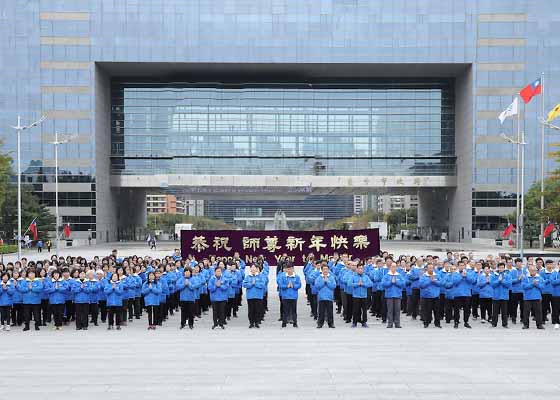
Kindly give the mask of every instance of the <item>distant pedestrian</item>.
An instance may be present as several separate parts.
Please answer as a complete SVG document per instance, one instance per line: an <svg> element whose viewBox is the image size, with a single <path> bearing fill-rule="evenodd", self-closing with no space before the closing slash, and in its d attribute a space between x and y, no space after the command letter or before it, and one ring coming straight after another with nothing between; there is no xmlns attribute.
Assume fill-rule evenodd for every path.
<svg viewBox="0 0 560 400"><path fill-rule="evenodd" d="M43 246L43 242L42 240L38 240L36 245L37 247L37 251L40 253L42 253Z"/></svg>
<svg viewBox="0 0 560 400"><path fill-rule="evenodd" d="M47 240L46 242L46 246L49 253L50 253L52 245L52 244L51 240Z"/></svg>
<svg viewBox="0 0 560 400"><path fill-rule="evenodd" d="M153 238L152 236L149 243L150 247L150 250L157 250L156 245L156 239L154 235Z"/></svg>

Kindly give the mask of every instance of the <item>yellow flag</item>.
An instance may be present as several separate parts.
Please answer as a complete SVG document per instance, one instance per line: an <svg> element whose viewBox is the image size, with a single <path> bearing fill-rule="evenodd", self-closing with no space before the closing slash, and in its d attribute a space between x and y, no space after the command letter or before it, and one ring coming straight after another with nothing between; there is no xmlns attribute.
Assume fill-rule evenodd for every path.
<svg viewBox="0 0 560 400"><path fill-rule="evenodd" d="M559 103L548 113L547 122L550 122L560 116L560 103Z"/></svg>

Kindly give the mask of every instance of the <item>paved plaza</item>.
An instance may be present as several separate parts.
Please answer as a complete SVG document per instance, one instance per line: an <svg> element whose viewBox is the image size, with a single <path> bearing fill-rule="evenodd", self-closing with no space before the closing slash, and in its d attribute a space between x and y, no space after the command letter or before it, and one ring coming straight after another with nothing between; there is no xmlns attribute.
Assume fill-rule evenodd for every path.
<svg viewBox="0 0 560 400"><path fill-rule="evenodd" d="M549 324L545 331L537 331L533 325L529 331L522 331L520 324L505 330L473 321L473 330L455 329L444 323L444 329L426 328L404 317L402 329L387 329L378 321L370 319L370 329L352 329L336 315L335 320L336 329L316 329L305 302L302 289L298 304L299 328L280 328L278 299L271 283L268 313L261 329L248 329L247 309L245 301L238 318L230 321L225 330L211 330L211 314L207 315L195 323L195 330L180 330L177 314L155 331L148 331L146 317L135 321L121 331L107 331L106 326L92 327L87 331L78 332L68 326L61 333L45 327L39 332L22 332L21 328L0 333L0 391L6 399L236 399L493 399L557 399L560 392L560 331L554 331ZM106 255L113 246L69 249L72 254ZM123 255L147 252L147 248L131 244L119 246ZM160 251L150 253L159 256L169 254L174 244L163 244Z"/></svg>

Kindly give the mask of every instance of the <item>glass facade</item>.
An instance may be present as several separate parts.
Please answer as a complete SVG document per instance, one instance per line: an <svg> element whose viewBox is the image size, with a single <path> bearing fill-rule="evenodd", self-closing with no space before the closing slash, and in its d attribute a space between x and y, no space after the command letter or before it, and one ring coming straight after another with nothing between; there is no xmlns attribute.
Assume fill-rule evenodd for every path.
<svg viewBox="0 0 560 400"><path fill-rule="evenodd" d="M280 88L263 85L239 88L207 87L191 87L178 85L115 83L112 87L112 171L117 174L152 174L156 173L250 175L451 175L455 174L454 131L454 102L452 81L427 81L419 83L383 82L367 85L317 84Z"/></svg>

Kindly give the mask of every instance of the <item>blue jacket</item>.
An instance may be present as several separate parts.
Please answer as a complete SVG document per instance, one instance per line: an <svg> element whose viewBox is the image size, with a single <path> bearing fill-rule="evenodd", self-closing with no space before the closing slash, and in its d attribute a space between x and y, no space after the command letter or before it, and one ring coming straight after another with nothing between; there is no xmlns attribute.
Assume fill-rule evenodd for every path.
<svg viewBox="0 0 560 400"><path fill-rule="evenodd" d="M101 290L100 282L96 280L90 280L92 281L88 281L89 304L96 304L98 303L99 293L102 289Z"/></svg>
<svg viewBox="0 0 560 400"><path fill-rule="evenodd" d="M382 283L384 276L388 273L389 269L385 267L383 267L375 269L374 274L374 280L372 280L372 287L374 291L383 291L384 289Z"/></svg>
<svg viewBox="0 0 560 400"><path fill-rule="evenodd" d="M122 306L123 302L124 285L122 281L113 282L109 281L104 288L104 291L107 296L107 306ZM113 283L116 283L115 288L113 288Z"/></svg>
<svg viewBox="0 0 560 400"><path fill-rule="evenodd" d="M373 283L369 277L365 273L361 275L354 273L349 277L348 282L352 288L352 294L353 298L367 298L367 288L373 287ZM359 284L360 280L363 281L361 285Z"/></svg>
<svg viewBox="0 0 560 400"><path fill-rule="evenodd" d="M493 288L491 284L491 279L488 283L486 275L484 273L480 273L479 278L478 276L477 286L479 289L479 294L480 298L493 298ZM491 278L491 274L488 276Z"/></svg>
<svg viewBox="0 0 560 400"><path fill-rule="evenodd" d="M288 276L287 274L283 274L280 278L279 282L280 290L281 295L282 299L297 300L298 296L298 291L301 287L301 278L296 273L292 276ZM288 286L290 282L292 286L290 289ZM317 290L314 291L317 293Z"/></svg>
<svg viewBox="0 0 560 400"><path fill-rule="evenodd" d="M408 279L410 283L411 289L416 289L420 288L420 275L421 269L416 266L412 266L410 270L407 274L407 279Z"/></svg>
<svg viewBox="0 0 560 400"><path fill-rule="evenodd" d="M385 298L402 298L402 290L405 286L404 280L398 272L393 275L390 272L383 276L382 283L382 287L384 288L384 292ZM394 278L395 282L392 282Z"/></svg>
<svg viewBox="0 0 560 400"><path fill-rule="evenodd" d="M228 282L228 298L234 298L236 293L235 290L237 283L237 279L238 279L235 271L227 270L223 272L223 278L227 280Z"/></svg>
<svg viewBox="0 0 560 400"><path fill-rule="evenodd" d="M542 292L544 288L543 278L538 274L534 276L536 277L526 276L523 280L522 286L524 291L523 296L524 300L542 300ZM536 285L532 283L536 280Z"/></svg>
<svg viewBox="0 0 560 400"><path fill-rule="evenodd" d="M543 270L540 273L540 275L543 279L543 285L544 285L542 293L545 294L552 294L553 290L552 282L554 278L555 271L547 272L549 271Z"/></svg>
<svg viewBox="0 0 560 400"><path fill-rule="evenodd" d="M509 300L509 292L511 288L511 283L512 283L510 274L507 271L503 273L496 273L492 274L491 279L491 285L493 288L493 300ZM503 278L500 282L500 275Z"/></svg>
<svg viewBox="0 0 560 400"><path fill-rule="evenodd" d="M15 281L13 278L9 280L14 286L15 291L14 292L12 296L12 300L13 304L19 304L23 303L23 296L22 292L19 291L17 287L18 286L21 284L25 283L25 279L20 277L17 281L17 286Z"/></svg>
<svg viewBox="0 0 560 400"><path fill-rule="evenodd" d="M308 275L308 279L310 283L314 283L318 276L321 274L320 269L313 268L309 273ZM313 294L317 294L317 290L312 287L315 285L311 285L312 293Z"/></svg>
<svg viewBox="0 0 560 400"><path fill-rule="evenodd" d="M149 282L145 282L142 287L141 292L144 297L144 302L145 306L158 306L160 303L160 295L162 290L161 283L157 282L150 284Z"/></svg>
<svg viewBox="0 0 560 400"><path fill-rule="evenodd" d="M459 271L452 273L453 291L453 297L472 297L472 286L477 283L477 276L475 272L471 270L465 269L465 276Z"/></svg>
<svg viewBox="0 0 560 400"><path fill-rule="evenodd" d="M317 292L318 301L334 301L334 290L336 287L336 280L333 274L328 275L327 279L324 278L322 274L318 276L313 284Z"/></svg>
<svg viewBox="0 0 560 400"><path fill-rule="evenodd" d="M43 282L41 278L35 278L32 282L28 279L23 280L18 282L17 289L23 296L23 304L40 304L41 302L42 292L44 287ZM32 286L30 290L29 288L30 282Z"/></svg>
<svg viewBox="0 0 560 400"><path fill-rule="evenodd" d="M551 279L552 289L552 295L555 297L560 297L560 272L556 271L553 276L552 281Z"/></svg>
<svg viewBox="0 0 560 400"><path fill-rule="evenodd" d="M161 292L159 296L160 298L160 304L165 303L169 290L167 281L162 275L158 281L161 287Z"/></svg>
<svg viewBox="0 0 560 400"><path fill-rule="evenodd" d="M82 282L78 279L72 287L72 291L74 294L74 304L82 304L89 303L90 299L91 288L90 281L85 280Z"/></svg>
<svg viewBox="0 0 560 400"><path fill-rule="evenodd" d="M420 293L421 298L436 298L440 297L442 281L438 274L434 272L434 280L432 281L429 276L425 274L419 279L419 283Z"/></svg>
<svg viewBox="0 0 560 400"><path fill-rule="evenodd" d="M107 300L107 296L104 290L104 289L106 285L109 281L109 278L105 277L99 281L99 289L97 292L98 298L98 302L101 301L105 301Z"/></svg>
<svg viewBox="0 0 560 400"><path fill-rule="evenodd" d="M5 288L3 287L3 283L0 283L0 306L12 306L13 302L12 297L15 291L15 289L13 283L14 282L8 281Z"/></svg>
<svg viewBox="0 0 560 400"><path fill-rule="evenodd" d="M197 295L199 292L198 288L202 285L199 275L191 276L191 277L187 279L183 276L178 279L175 286L180 293L180 301L188 301L193 302L197 299Z"/></svg>
<svg viewBox="0 0 560 400"><path fill-rule="evenodd" d="M138 275L132 274L134 275L129 276L130 279L129 284L131 288L133 296L134 297L141 297L142 293L142 278Z"/></svg>
<svg viewBox="0 0 560 400"><path fill-rule="evenodd" d="M450 271L446 271L443 269L439 271L439 275L441 280L441 292L442 290L445 297L445 298L450 300L454 299L453 280L453 275Z"/></svg>
<svg viewBox="0 0 560 400"><path fill-rule="evenodd" d="M253 299L263 299L264 293L264 281L260 274L254 276L249 274L244 279L242 285L246 290L246 297L248 300Z"/></svg>
<svg viewBox="0 0 560 400"><path fill-rule="evenodd" d="M523 279L519 280L519 275L523 276L523 271L515 268L512 268L509 272L511 278L512 284L512 293L523 293L523 289L522 285Z"/></svg>
<svg viewBox="0 0 560 400"><path fill-rule="evenodd" d="M61 304L65 303L66 299L66 293L69 289L68 288L68 281L61 279L55 281L51 279L48 279L45 281L46 285L46 291L49 295L49 304Z"/></svg>
<svg viewBox="0 0 560 400"><path fill-rule="evenodd" d="M217 285L218 279L216 276L212 276L208 282L208 289L210 293L210 297L211 301L228 301L228 292L229 286L227 280L222 278L220 280L222 284L218 287Z"/></svg>

